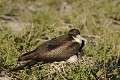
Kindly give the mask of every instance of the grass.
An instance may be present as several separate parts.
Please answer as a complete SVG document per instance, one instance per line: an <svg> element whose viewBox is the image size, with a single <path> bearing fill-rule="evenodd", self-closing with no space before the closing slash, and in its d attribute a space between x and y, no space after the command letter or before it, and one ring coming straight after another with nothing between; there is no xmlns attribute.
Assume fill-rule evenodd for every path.
<svg viewBox="0 0 120 80"><path fill-rule="evenodd" d="M1 74L4 70L5 72L6 73L0 75L2 78L6 75L15 80L36 80L40 79L45 80L53 80L51 79L58 80L64 80L62 79L71 80L94 80L98 79L111 80L120 79L120 73L119 71L120 69L117 62L120 56L120 13L120 1L118 0L79 0L42 0L26 1L22 0L18 1L12 0L1 0L0 3L0 38L0 70ZM65 74L62 70L59 70L55 68L51 68L51 64L50 63L44 64L41 65L40 63L30 68L29 67L24 70L16 72L7 72L8 69L11 68L15 67L17 64L17 58L22 54L30 51L45 41L63 34L66 34L71 28L75 28L79 29L83 37L84 36L88 41L88 42L84 47L82 51L84 54L83 59L86 55L87 59L86 60L82 59L82 63L77 63L73 65L65 67ZM21 25L21 30L14 29L12 29L17 27L11 27L8 23L14 22L16 22L15 21ZM9 16L10 20L5 17L5 16ZM15 23L14 24L13 26L15 26ZM48 75L46 74L51 73ZM49 70L52 69L52 71Z"/></svg>

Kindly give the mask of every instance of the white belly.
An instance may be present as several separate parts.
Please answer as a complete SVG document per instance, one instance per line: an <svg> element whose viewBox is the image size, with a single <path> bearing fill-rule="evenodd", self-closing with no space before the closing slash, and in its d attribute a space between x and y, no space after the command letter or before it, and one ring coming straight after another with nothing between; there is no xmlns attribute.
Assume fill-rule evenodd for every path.
<svg viewBox="0 0 120 80"><path fill-rule="evenodd" d="M72 56L66 61L72 63L77 62L78 58L77 60L77 55L74 55Z"/></svg>

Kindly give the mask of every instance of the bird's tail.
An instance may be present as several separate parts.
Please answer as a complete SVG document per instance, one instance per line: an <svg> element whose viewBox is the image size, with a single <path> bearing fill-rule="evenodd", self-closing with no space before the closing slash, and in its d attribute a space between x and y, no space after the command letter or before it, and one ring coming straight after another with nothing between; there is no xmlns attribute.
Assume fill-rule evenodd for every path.
<svg viewBox="0 0 120 80"><path fill-rule="evenodd" d="M33 53L32 55L33 52L32 50L32 52L28 52L24 54L18 58L18 61L24 61L29 60L33 58Z"/></svg>
<svg viewBox="0 0 120 80"><path fill-rule="evenodd" d="M24 64L14 68L13 68L8 71L16 71L24 69L24 67L29 66L30 66L34 65L38 63L38 61L36 61L32 60Z"/></svg>

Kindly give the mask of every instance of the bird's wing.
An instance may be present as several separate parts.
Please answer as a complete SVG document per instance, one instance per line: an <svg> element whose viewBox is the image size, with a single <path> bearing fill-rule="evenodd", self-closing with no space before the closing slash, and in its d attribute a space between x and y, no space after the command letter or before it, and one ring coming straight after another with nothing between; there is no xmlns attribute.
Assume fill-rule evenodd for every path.
<svg viewBox="0 0 120 80"><path fill-rule="evenodd" d="M23 55L19 57L18 61L21 61L34 59L39 56L38 55L38 53L40 57L42 54L45 54L50 51L62 45L68 41L66 38L66 35L64 35L56 38L54 38L42 44L32 51L24 54Z"/></svg>
<svg viewBox="0 0 120 80"><path fill-rule="evenodd" d="M62 45L60 45L60 46L50 50L51 51L47 51L43 54L38 54L34 59L38 61L48 62L61 61L66 60L70 57L78 52L79 52L80 45L78 44L80 43L68 41Z"/></svg>

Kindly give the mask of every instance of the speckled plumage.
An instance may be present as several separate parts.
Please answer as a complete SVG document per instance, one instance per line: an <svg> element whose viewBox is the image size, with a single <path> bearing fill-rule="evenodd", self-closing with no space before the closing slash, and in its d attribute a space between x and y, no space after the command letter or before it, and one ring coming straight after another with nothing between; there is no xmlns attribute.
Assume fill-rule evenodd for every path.
<svg viewBox="0 0 120 80"><path fill-rule="evenodd" d="M77 35L81 35L80 34L79 30L75 29L71 29L68 33L69 34L63 35L59 37L54 38L42 44L32 51L24 54L23 55L19 57L18 61L21 61L32 60L30 61L34 63L35 60L35 63L38 62L42 61L46 63L47 62L62 61L69 59L71 56L75 55L81 50L84 45L84 40L81 41L81 43L76 42L74 38L76 38ZM27 67L27 64L26 65Z"/></svg>

